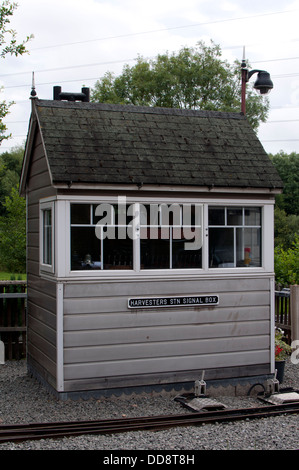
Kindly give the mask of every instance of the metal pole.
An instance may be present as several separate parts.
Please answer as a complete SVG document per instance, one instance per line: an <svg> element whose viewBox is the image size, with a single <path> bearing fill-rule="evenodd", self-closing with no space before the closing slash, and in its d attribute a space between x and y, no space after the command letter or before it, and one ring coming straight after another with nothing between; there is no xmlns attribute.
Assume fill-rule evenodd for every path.
<svg viewBox="0 0 299 470"><path fill-rule="evenodd" d="M290 298L291 320L291 339L292 341L299 340L299 285L291 285L290 288Z"/></svg>
<svg viewBox="0 0 299 470"><path fill-rule="evenodd" d="M1 365L5 364L5 346L3 342L3 341L0 340L0 363Z"/></svg>
<svg viewBox="0 0 299 470"><path fill-rule="evenodd" d="M242 68L242 80L241 99L241 111L245 116L246 112L246 82L247 70Z"/></svg>
<svg viewBox="0 0 299 470"><path fill-rule="evenodd" d="M246 112L246 84L248 80L248 72L246 67L245 52L245 46L243 49L243 57L241 65L241 111L245 116Z"/></svg>

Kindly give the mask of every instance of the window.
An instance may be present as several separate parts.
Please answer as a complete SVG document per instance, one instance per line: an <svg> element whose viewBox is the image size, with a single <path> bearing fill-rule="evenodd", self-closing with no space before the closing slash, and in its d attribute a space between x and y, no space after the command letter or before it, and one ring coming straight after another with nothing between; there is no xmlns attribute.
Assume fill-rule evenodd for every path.
<svg viewBox="0 0 299 470"><path fill-rule="evenodd" d="M202 268L202 205L187 204L183 205L175 204L152 204L150 205L141 206L140 213L140 251L141 269L179 269Z"/></svg>
<svg viewBox="0 0 299 470"><path fill-rule="evenodd" d="M117 270L176 269L202 268L202 205L156 204L126 204L122 199L116 204L103 203L97 204L71 203L70 215L71 229L70 235L71 271L86 270Z"/></svg>
<svg viewBox="0 0 299 470"><path fill-rule="evenodd" d="M129 237L130 231L130 224L132 217L128 216L128 209L127 205L121 204L81 204L73 203L71 206L71 270L113 270L117 269L128 270L133 270L133 240Z"/></svg>
<svg viewBox="0 0 299 470"><path fill-rule="evenodd" d="M47 209L42 211L43 215L43 264L50 265L52 265L52 213L51 209Z"/></svg>
<svg viewBox="0 0 299 470"><path fill-rule="evenodd" d="M257 268L262 266L262 214L266 214L261 207L222 206L192 203L127 203L125 196L114 203L103 202L93 203L74 202L70 203L70 268L71 272L86 271L104 271L119 270L135 272L147 272L155 270L182 270L226 268ZM53 254L53 234L53 213L45 209L43 215L43 263L51 266ZM207 235L203 244L203 231ZM266 211L270 222L270 212ZM266 252L268 260L271 254ZM202 221L206 219L206 227Z"/></svg>
<svg viewBox="0 0 299 470"><path fill-rule="evenodd" d="M53 203L41 203L40 206L40 262L41 270L50 272L54 272L54 207Z"/></svg>
<svg viewBox="0 0 299 470"><path fill-rule="evenodd" d="M223 267L261 267L261 208L257 207L209 207L209 264L210 268Z"/></svg>

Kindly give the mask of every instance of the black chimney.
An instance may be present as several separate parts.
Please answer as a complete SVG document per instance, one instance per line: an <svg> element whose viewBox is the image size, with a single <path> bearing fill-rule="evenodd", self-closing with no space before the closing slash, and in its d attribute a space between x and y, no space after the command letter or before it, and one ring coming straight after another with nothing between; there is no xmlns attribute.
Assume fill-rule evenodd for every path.
<svg viewBox="0 0 299 470"><path fill-rule="evenodd" d="M89 88L84 87L82 88L81 93L72 93L62 92L62 90L60 86L54 86L53 89L53 99L57 101L60 100L72 101L76 101L89 102L89 96L90 96L89 92Z"/></svg>

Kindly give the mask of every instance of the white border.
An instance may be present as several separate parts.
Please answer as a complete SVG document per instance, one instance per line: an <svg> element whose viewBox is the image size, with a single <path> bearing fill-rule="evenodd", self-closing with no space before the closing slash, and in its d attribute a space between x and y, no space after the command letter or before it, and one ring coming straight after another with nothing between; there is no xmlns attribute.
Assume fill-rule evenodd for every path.
<svg viewBox="0 0 299 470"><path fill-rule="evenodd" d="M55 271L55 206L53 201L41 200L39 203L39 257L40 275L42 272L51 273L53 274ZM51 218L52 222L51 238L52 242L52 264L47 264L43 263L43 248L44 250L43 241L43 211L47 210L51 209L52 214Z"/></svg>
<svg viewBox="0 0 299 470"><path fill-rule="evenodd" d="M203 252L202 269L137 270L139 255L138 243L133 244L135 259L134 270L123 270L71 271L70 266L70 204L75 202L92 204L104 202L117 203L117 196L69 196L65 195L49 198L39 204L42 205L55 203L55 229L53 241L55 237L55 257L56 275L58 279L87 280L107 279L119 280L123 279L132 280L151 278L160 278L195 277L202 278L213 277L219 275L243 275L274 274L274 200L248 199L244 198L237 201L230 198L208 198L148 197L144 197L140 194L139 198L130 196L126 197L127 204L150 203L181 203L192 203L203 204ZM219 206L244 207L262 207L262 267L209 268L208 257L208 205ZM54 267L50 271L42 270L42 274L45 278L54 273Z"/></svg>
<svg viewBox="0 0 299 470"><path fill-rule="evenodd" d="M136 297L132 297L128 298L128 309L145 309L156 308L154 309L160 308L191 307L195 308L219 306L219 294L193 294L183 295L175 296L177 295L169 296L163 296L159 295L157 296L153 296L141 297L143 296ZM205 303L184 303L169 305L163 305L165 304L157 305L152 304L150 305L145 305L131 306L129 301L136 300L142 300L147 301L159 299L176 299L195 298L199 297L217 297L217 302Z"/></svg>
<svg viewBox="0 0 299 470"><path fill-rule="evenodd" d="M63 350L64 352L63 337L64 333L63 322L63 291L64 287L63 283L57 283L56 286L56 333L57 337L56 352L56 370L57 374L56 381L57 391L64 391L64 357Z"/></svg>

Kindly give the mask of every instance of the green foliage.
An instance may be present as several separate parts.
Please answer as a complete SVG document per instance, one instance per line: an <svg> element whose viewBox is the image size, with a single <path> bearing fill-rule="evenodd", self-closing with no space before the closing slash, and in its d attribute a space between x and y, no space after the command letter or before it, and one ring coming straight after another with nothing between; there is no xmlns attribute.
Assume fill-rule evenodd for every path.
<svg viewBox="0 0 299 470"><path fill-rule="evenodd" d="M194 48L183 47L178 53L171 53L160 54L154 59L148 61L140 56L134 66L125 65L121 74L117 77L109 71L96 82L91 94L91 100L95 102L102 102L118 104L129 104L141 106L151 106L192 109L241 112L241 81L240 64L236 62L233 66L223 59L220 47L212 42L209 47L202 41ZM248 88L247 97L247 117L253 128L256 130L260 121L265 121L268 113L269 105L267 98L255 95Z"/></svg>
<svg viewBox="0 0 299 470"><path fill-rule="evenodd" d="M6 214L0 217L0 261L1 267L11 272L20 273L24 273L26 270L26 200L20 196L17 187L11 189L11 194L5 198L4 206L6 210Z"/></svg>
<svg viewBox="0 0 299 470"><path fill-rule="evenodd" d="M269 155L280 176L283 182L284 186L283 193L276 197L276 206L285 211L288 215L290 214L299 215L299 154L295 153L287 154L281 151L281 152L275 155Z"/></svg>
<svg viewBox="0 0 299 470"><path fill-rule="evenodd" d="M0 155L0 216L5 214L5 209L4 205L6 197L10 195L12 187L16 187L19 182L21 173L24 150L23 146L18 146L13 149Z"/></svg>
<svg viewBox="0 0 299 470"><path fill-rule="evenodd" d="M26 274L11 274L10 272L6 272L0 271L0 280L26 280L27 277Z"/></svg>
<svg viewBox="0 0 299 470"><path fill-rule="evenodd" d="M24 54L26 51L25 45L29 40L32 36L28 36L25 40L18 44L16 38L16 30L8 29L7 27L10 22L10 17L13 16L14 11L17 7L17 4L8 0L4 0L0 6L0 45L2 49L0 53L0 57L4 58L8 54L14 55L16 56ZM9 41L7 41L7 36L9 36Z"/></svg>
<svg viewBox="0 0 299 470"><path fill-rule="evenodd" d="M275 267L276 283L286 286L299 283L299 154L294 153L288 154L281 152L275 155L269 155L280 176L284 185L283 193L276 196L275 219L274 237L275 249L275 253L274 257Z"/></svg>
<svg viewBox="0 0 299 470"><path fill-rule="evenodd" d="M286 359L292 352L292 348L285 342L284 337L284 331L279 328L275 328L275 360L278 361L282 361Z"/></svg>
<svg viewBox="0 0 299 470"><path fill-rule="evenodd" d="M297 235L294 242L293 241L292 247L285 250L280 246L276 247L274 251L274 260L275 268L276 282L284 287L294 284L299 284L299 236Z"/></svg>
<svg viewBox="0 0 299 470"><path fill-rule="evenodd" d="M285 249L291 248L295 240L296 236L299 236L299 215L289 214L291 215L286 214L285 210L276 207L274 217L275 221L274 234L274 239L275 247L280 246Z"/></svg>
<svg viewBox="0 0 299 470"><path fill-rule="evenodd" d="M16 31L8 27L10 20L13 15L14 11L17 7L17 4L8 0L4 0L0 5L0 58L4 58L8 54L17 56L22 55L27 52L25 45L33 36L29 36L22 42L18 43L16 37ZM7 129L3 123L3 119L8 115L10 106L14 103L6 103L5 101L0 103L0 144L3 139L8 139L11 135L4 135Z"/></svg>
<svg viewBox="0 0 299 470"><path fill-rule="evenodd" d="M1 102L0 103L0 145L4 138L10 138L11 136L11 134L8 135L4 137L4 133L6 132L7 128L5 124L2 121L7 115L9 113L9 109L12 104L13 103L9 103L9 104L5 101ZM0 90L1 92L1 87Z"/></svg>

